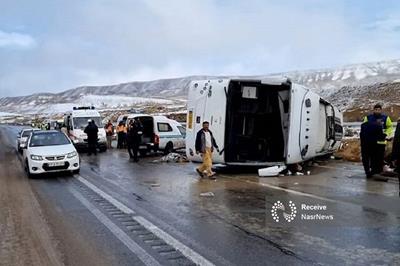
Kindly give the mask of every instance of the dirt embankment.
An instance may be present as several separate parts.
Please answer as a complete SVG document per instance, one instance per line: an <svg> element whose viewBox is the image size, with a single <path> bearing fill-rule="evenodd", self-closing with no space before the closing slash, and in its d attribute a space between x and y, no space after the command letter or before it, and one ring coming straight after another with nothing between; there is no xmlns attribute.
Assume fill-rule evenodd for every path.
<svg viewBox="0 0 400 266"><path fill-rule="evenodd" d="M360 140L358 139L344 139L342 142L341 146L337 152L336 151L335 155L344 159L345 160L355 162L361 162L361 153ZM388 142L386 149L385 157L388 158L390 157L392 149L392 142Z"/></svg>
<svg viewBox="0 0 400 266"><path fill-rule="evenodd" d="M56 247L57 245L43 216L40 206L33 193L30 186L29 181L24 174L14 150L4 138L4 132L0 131L0 145L3 149L0 153L0 170L1 168L0 180L0 265L63 265L62 258Z"/></svg>

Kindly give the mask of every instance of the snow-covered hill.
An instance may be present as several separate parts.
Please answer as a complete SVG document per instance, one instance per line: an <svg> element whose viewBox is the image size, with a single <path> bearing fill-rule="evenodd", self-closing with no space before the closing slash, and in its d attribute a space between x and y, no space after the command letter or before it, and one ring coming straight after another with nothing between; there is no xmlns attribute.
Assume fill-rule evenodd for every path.
<svg viewBox="0 0 400 266"><path fill-rule="evenodd" d="M186 98L187 90L192 80L218 78L210 76L192 76L182 78L166 79L144 82L132 82L121 84L105 86L83 86L55 94L47 93L34 94L29 96L0 98L0 111L20 113L61 113L77 105L93 105L100 109L132 108L138 105L181 105ZM380 62L351 65L330 69L298 71L261 76L245 77L249 78L262 78L274 76L286 76L297 82L313 89L328 100L346 110L362 103L368 103L375 96L377 91L383 91L394 86L389 85L400 80L400 59ZM389 93L381 93L379 100L389 104L399 101ZM387 84L381 86L378 84Z"/></svg>
<svg viewBox="0 0 400 266"><path fill-rule="evenodd" d="M350 87L359 87L381 83L397 81L400 79L400 59L394 60L371 63L349 65L334 69L313 70L305 71L299 71L284 73L284 75L288 76L294 81L316 89L317 92L323 96L329 98L329 96L336 93L340 89L345 86Z"/></svg>

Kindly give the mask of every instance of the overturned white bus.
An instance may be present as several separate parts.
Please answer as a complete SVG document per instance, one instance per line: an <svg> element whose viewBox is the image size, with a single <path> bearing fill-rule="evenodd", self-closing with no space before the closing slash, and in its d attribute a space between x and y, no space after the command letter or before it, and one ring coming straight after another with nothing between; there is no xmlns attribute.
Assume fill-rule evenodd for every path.
<svg viewBox="0 0 400 266"><path fill-rule="evenodd" d="M189 159L193 161L200 161L201 157L195 153L195 142L196 134L202 127L203 120L208 122L221 151L213 153L213 162L229 165L252 165L266 166L298 163L315 157L332 153L339 147L343 134L343 117L341 112L331 104L309 89L301 85L292 83L289 79L283 78L281 79L230 79L195 81L191 83L188 96L187 130L186 141L186 152Z"/></svg>

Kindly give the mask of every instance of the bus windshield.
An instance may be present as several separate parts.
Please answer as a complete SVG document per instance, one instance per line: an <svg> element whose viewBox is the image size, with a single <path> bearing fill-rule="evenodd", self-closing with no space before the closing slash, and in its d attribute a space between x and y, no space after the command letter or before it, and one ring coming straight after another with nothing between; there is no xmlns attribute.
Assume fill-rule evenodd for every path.
<svg viewBox="0 0 400 266"><path fill-rule="evenodd" d="M90 119L94 121L98 128L102 127L102 122L100 117L75 117L74 119L73 117L73 122L74 128L79 129L84 129L88 124L88 120Z"/></svg>

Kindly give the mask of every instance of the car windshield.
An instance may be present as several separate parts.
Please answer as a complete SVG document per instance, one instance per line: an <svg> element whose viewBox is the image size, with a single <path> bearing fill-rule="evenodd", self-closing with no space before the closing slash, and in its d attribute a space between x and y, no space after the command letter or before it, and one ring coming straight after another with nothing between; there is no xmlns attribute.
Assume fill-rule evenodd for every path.
<svg viewBox="0 0 400 266"><path fill-rule="evenodd" d="M73 118L74 128L79 129L84 129L88 124L88 120L90 119L94 121L97 126L98 127L102 127L102 125L101 118L99 117L75 117L77 118Z"/></svg>
<svg viewBox="0 0 400 266"><path fill-rule="evenodd" d="M34 134L31 136L30 147L49 146L61 145L65 145L70 144L70 142L68 138L63 133L59 132L46 132L44 133L40 133Z"/></svg>

